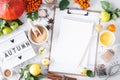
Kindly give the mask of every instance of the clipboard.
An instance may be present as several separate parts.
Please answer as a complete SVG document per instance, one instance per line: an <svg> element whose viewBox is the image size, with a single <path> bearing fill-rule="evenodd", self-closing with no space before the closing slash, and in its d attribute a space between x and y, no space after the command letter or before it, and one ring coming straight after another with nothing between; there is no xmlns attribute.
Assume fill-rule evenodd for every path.
<svg viewBox="0 0 120 80"><path fill-rule="evenodd" d="M94 31L93 26L99 22L99 12L95 11L85 11L77 9L67 9L63 11L60 11L59 8L56 8L55 10L54 23L53 28L51 41L50 58L50 62L51 62L48 69L49 72L61 73L65 74L82 75L80 72L80 69L86 67L88 69L93 70L91 71L95 72L96 59L98 43L98 33ZM88 38L85 38L89 40L85 43L84 40L78 44L74 42L75 43L70 43L70 45L69 44L69 42L71 39L76 40L74 39L78 39L77 38L75 34L78 33L78 34L83 33L84 36L85 34L85 30L84 26L80 27L81 24L84 25L88 24L87 25L86 30L88 31L87 34ZM70 48L66 50L67 49L62 48L65 46L61 43L60 43L61 41L65 42L64 44L66 45L67 42L67 47L64 48L66 48L68 47ZM80 50L79 51L79 46L82 42L82 45L80 47L84 51L79 52ZM74 52L75 49L71 50L73 49L68 46L70 46L71 44L71 47L76 47L77 49L78 50ZM72 24L73 22L76 28L75 31L73 26L71 26ZM82 39L80 38L75 42L78 42ZM66 35L69 35L69 33L71 36L66 37ZM82 57L81 58L80 53L82 53ZM63 23L65 23L66 26L65 27ZM66 40L68 38L70 40L68 41ZM82 46L85 46L83 49ZM76 46L75 44L77 44L77 48ZM83 31L81 30L82 28L83 30ZM72 35L70 33L74 34ZM73 38L70 37L72 36L73 37ZM65 50L66 52L64 53ZM70 28L72 29L69 29ZM80 32L79 31L80 29ZM80 59L82 60L79 60Z"/></svg>

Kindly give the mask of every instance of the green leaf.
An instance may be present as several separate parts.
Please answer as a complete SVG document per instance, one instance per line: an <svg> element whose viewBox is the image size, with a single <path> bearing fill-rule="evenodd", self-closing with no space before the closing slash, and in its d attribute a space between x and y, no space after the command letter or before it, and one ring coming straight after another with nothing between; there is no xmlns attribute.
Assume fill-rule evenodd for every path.
<svg viewBox="0 0 120 80"><path fill-rule="evenodd" d="M29 71L29 69L32 64L29 64L24 67L26 68L20 68L19 73L23 75L23 79L26 80L40 80L40 79L45 77L44 73L43 75L42 73L36 76L31 75Z"/></svg>
<svg viewBox="0 0 120 80"><path fill-rule="evenodd" d="M0 19L0 29L1 29L5 26L6 22L5 20Z"/></svg>
<svg viewBox="0 0 120 80"><path fill-rule="evenodd" d="M117 17L120 17L120 11L119 11L115 13L119 16Z"/></svg>
<svg viewBox="0 0 120 80"><path fill-rule="evenodd" d="M43 74L40 74L36 76L30 75L33 77L34 77L35 80L41 80L39 79L47 77Z"/></svg>
<svg viewBox="0 0 120 80"><path fill-rule="evenodd" d="M63 10L67 8L70 3L68 0L61 0L59 4L60 11L61 10Z"/></svg>
<svg viewBox="0 0 120 80"><path fill-rule="evenodd" d="M34 77L35 80L40 80L40 78L38 77Z"/></svg>
<svg viewBox="0 0 120 80"><path fill-rule="evenodd" d="M27 18L29 18L33 21L38 19L38 11L34 12L32 12L27 14Z"/></svg>
<svg viewBox="0 0 120 80"><path fill-rule="evenodd" d="M22 68L19 69L19 74L23 75L24 73L24 69Z"/></svg>
<svg viewBox="0 0 120 80"><path fill-rule="evenodd" d="M46 76L42 74L39 74L39 75L34 78L36 78L41 79L39 78L44 78Z"/></svg>
<svg viewBox="0 0 120 80"><path fill-rule="evenodd" d="M29 69L32 64L28 64L27 66L26 64L25 70L29 70Z"/></svg>
<svg viewBox="0 0 120 80"><path fill-rule="evenodd" d="M24 73L23 77L25 78L29 78L30 76L30 75L29 71L25 70Z"/></svg>
<svg viewBox="0 0 120 80"><path fill-rule="evenodd" d="M13 21L19 22L17 23L20 25L24 24L23 23L21 20L17 19Z"/></svg>
<svg viewBox="0 0 120 80"><path fill-rule="evenodd" d="M112 10L114 9L110 7L105 11L110 12L114 11Z"/></svg>
<svg viewBox="0 0 120 80"><path fill-rule="evenodd" d="M116 20L118 18L117 15L118 14L113 13L111 17L111 19Z"/></svg>
<svg viewBox="0 0 120 80"><path fill-rule="evenodd" d="M92 71L91 70L87 70L87 76L89 77L93 77L94 76Z"/></svg>
<svg viewBox="0 0 120 80"><path fill-rule="evenodd" d="M2 30L0 30L0 36L4 35L3 34Z"/></svg>
<svg viewBox="0 0 120 80"><path fill-rule="evenodd" d="M25 80L35 80L34 77L29 77Z"/></svg>
<svg viewBox="0 0 120 80"><path fill-rule="evenodd" d="M109 2L105 1L101 1L101 5L104 10L108 12L112 12L113 10L113 8L111 6Z"/></svg>

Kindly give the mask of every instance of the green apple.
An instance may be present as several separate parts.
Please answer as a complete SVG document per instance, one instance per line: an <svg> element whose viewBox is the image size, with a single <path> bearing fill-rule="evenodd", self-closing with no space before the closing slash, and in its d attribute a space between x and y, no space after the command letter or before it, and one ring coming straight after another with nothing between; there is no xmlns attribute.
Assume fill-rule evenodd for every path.
<svg viewBox="0 0 120 80"><path fill-rule="evenodd" d="M10 34L11 32L11 28L7 26L4 26L3 30L1 31L5 34Z"/></svg>
<svg viewBox="0 0 120 80"><path fill-rule="evenodd" d="M86 75L87 73L87 69L86 68L82 68L81 67L80 72L82 75Z"/></svg>
<svg viewBox="0 0 120 80"><path fill-rule="evenodd" d="M46 49L45 47L40 47L38 51L41 55L42 54L45 53Z"/></svg>
<svg viewBox="0 0 120 80"><path fill-rule="evenodd" d="M110 19L110 13L104 11L100 13L100 21L103 22L108 22Z"/></svg>
<svg viewBox="0 0 120 80"><path fill-rule="evenodd" d="M10 24L10 28L13 30L14 30L19 26L18 22L14 21L13 20Z"/></svg>
<svg viewBox="0 0 120 80"><path fill-rule="evenodd" d="M48 58L46 57L42 59L42 65L44 66L48 66L50 62Z"/></svg>

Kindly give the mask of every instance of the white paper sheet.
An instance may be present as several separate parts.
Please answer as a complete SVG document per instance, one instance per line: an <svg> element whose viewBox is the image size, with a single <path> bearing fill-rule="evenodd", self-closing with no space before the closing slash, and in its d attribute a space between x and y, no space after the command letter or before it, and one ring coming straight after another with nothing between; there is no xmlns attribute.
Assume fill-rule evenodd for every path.
<svg viewBox="0 0 120 80"><path fill-rule="evenodd" d="M62 19L62 22L60 30L60 34L57 44L57 48L55 50L58 55L60 54L62 56L63 56L63 54L66 58L65 62L63 59L63 64L64 62L67 63L68 63L69 60L74 60L72 59L76 58L75 61L76 64L80 63L82 57L84 53L86 48L88 45L88 43L92 35L93 23L81 22L76 21L67 19ZM61 58L60 60L59 58L61 57L59 56L58 59L57 56L55 56L56 60L59 60L62 62ZM66 57L66 56L70 55L71 55L70 57Z"/></svg>
<svg viewBox="0 0 120 80"><path fill-rule="evenodd" d="M74 70L75 69L77 69L78 66L81 61L82 58L85 53L85 51L88 45L90 39L92 35L93 27L93 21L92 23L90 22L80 22L73 20L66 19L62 19L62 23L60 29L60 33L57 44L56 48L54 50L53 54L57 54L53 56L55 60L55 62L58 62L62 65L59 65L59 68L62 68L64 65L64 67L66 71L67 72L71 71L73 69L72 73L73 72L74 73L77 73L75 72L80 70ZM71 65L73 66L70 66Z"/></svg>

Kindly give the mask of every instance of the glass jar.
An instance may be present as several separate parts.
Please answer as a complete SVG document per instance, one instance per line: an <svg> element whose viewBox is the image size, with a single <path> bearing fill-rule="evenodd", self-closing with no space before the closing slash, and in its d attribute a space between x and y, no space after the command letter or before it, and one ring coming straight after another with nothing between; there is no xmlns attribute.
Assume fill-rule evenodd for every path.
<svg viewBox="0 0 120 80"><path fill-rule="evenodd" d="M107 76L106 69L104 64L101 64L97 65L96 72L97 70L97 76L100 77L106 77Z"/></svg>

